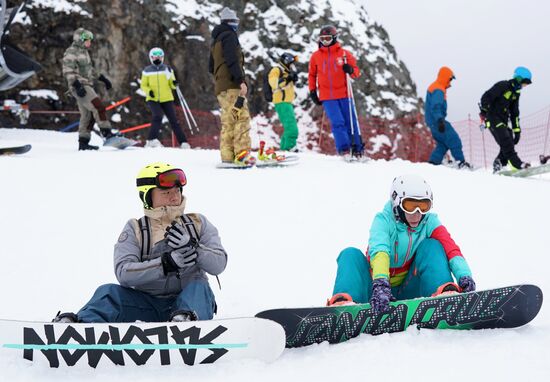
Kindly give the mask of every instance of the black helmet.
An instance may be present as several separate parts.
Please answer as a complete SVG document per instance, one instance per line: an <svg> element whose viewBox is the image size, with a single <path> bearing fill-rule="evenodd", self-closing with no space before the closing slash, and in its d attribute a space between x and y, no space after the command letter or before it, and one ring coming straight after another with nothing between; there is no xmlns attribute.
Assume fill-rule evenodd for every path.
<svg viewBox="0 0 550 382"><path fill-rule="evenodd" d="M279 61L284 67L289 68L291 64L292 64L297 61L297 57L289 53L284 53L280 56Z"/></svg>
<svg viewBox="0 0 550 382"><path fill-rule="evenodd" d="M319 41L321 44L325 46L329 46L333 44L337 41L338 32L335 26L331 25L326 25L321 28L319 35Z"/></svg>

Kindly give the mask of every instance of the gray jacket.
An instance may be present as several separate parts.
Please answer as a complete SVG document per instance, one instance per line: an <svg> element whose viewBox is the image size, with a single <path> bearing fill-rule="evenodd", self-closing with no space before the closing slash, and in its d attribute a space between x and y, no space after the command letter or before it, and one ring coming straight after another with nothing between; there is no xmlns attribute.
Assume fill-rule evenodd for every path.
<svg viewBox="0 0 550 382"><path fill-rule="evenodd" d="M151 229L151 238L153 245L151 252L147 258L141 259L141 234L136 220L132 219L127 222L114 248L114 265L115 273L120 285L136 289L158 297L175 297L190 282L197 279L208 280L206 273L213 275L218 275L225 269L227 262L227 255L222 245L217 229L201 214L189 214L198 230L200 238L199 242L197 264L184 270L180 270L178 279L175 272L164 274L160 256L164 252L171 251L164 239L165 228L175 220L181 222L181 217L185 204L185 198L179 207L162 207L144 211L149 218Z"/></svg>

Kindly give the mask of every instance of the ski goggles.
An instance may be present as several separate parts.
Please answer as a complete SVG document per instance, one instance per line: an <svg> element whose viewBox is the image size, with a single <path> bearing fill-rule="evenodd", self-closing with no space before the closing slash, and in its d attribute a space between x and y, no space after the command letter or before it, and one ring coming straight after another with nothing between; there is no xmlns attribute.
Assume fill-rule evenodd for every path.
<svg viewBox="0 0 550 382"><path fill-rule="evenodd" d="M418 211L423 215L427 213L431 210L432 206L432 200L424 198L418 199L409 197L407 198L403 198L400 203L401 208L404 212L409 214L413 214Z"/></svg>
<svg viewBox="0 0 550 382"><path fill-rule="evenodd" d="M85 31L81 33L80 37L81 41L93 40L94 37L92 32L86 31Z"/></svg>
<svg viewBox="0 0 550 382"><path fill-rule="evenodd" d="M331 35L322 35L319 38L319 40L322 44L327 45L325 44L330 44L333 40L334 37Z"/></svg>
<svg viewBox="0 0 550 382"><path fill-rule="evenodd" d="M164 52L160 50L155 50L151 52L150 57L155 58L163 58L164 56Z"/></svg>
<svg viewBox="0 0 550 382"><path fill-rule="evenodd" d="M178 186L181 187L185 186L187 182L185 174L182 169L173 169L162 173L153 178L142 178L137 180L137 187L142 186L151 185L155 186L159 188L167 189Z"/></svg>

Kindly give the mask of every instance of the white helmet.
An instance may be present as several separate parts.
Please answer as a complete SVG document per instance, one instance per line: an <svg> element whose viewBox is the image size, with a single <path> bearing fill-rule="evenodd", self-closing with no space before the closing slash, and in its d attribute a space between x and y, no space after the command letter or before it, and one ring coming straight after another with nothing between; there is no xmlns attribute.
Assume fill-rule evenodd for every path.
<svg viewBox="0 0 550 382"><path fill-rule="evenodd" d="M161 48L157 47L155 47L151 49L149 53L149 57L152 64L155 59L160 59L162 62L164 59L164 52Z"/></svg>
<svg viewBox="0 0 550 382"><path fill-rule="evenodd" d="M422 177L415 175L404 175L397 177L393 180L390 192L390 198L395 212L396 207L400 206L402 199L406 198L423 199L430 199L433 205L433 194L431 188L428 184Z"/></svg>

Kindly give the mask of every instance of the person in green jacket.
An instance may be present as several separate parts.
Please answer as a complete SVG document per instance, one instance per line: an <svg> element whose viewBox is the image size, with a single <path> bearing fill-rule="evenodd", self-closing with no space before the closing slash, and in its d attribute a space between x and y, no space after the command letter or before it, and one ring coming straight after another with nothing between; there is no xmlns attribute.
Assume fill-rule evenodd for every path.
<svg viewBox="0 0 550 382"><path fill-rule="evenodd" d="M268 78L269 84L272 90L274 107L283 126L284 130L283 134L281 138L280 149L286 151L296 151L296 140L298 136L298 128L292 102L295 100L295 87L298 77L294 63L297 61L297 57L289 53L283 53L278 62L278 66L274 67L269 71Z"/></svg>
<svg viewBox="0 0 550 382"><path fill-rule="evenodd" d="M141 78L141 88L146 96L146 101L152 113L152 121L151 126L145 147L163 147L158 138L163 116L166 115L181 148L186 149L191 148L184 133L177 119L174 107L174 101L173 90L175 90L178 83L173 70L168 65L164 64L164 52L161 48L155 47L149 53L151 64L143 70Z"/></svg>

